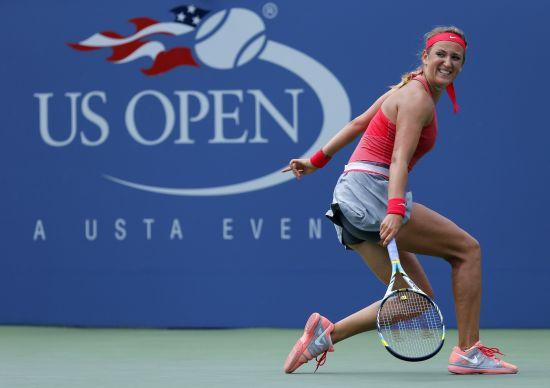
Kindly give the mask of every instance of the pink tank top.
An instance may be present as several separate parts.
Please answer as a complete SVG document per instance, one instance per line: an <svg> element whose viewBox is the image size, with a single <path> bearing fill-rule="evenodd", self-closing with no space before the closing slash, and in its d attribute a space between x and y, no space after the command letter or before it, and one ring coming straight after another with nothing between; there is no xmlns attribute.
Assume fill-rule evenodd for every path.
<svg viewBox="0 0 550 388"><path fill-rule="evenodd" d="M387 118L380 108L376 113L362 136L360 141L350 158L349 163L357 161L365 161L376 162L390 165L395 139L396 125ZM417 147L412 157L407 170L411 171L413 167L420 158L434 147L437 135L437 118L435 109L434 107L433 119L427 126L423 127ZM422 83L428 93L432 95L425 78L419 75L412 79Z"/></svg>

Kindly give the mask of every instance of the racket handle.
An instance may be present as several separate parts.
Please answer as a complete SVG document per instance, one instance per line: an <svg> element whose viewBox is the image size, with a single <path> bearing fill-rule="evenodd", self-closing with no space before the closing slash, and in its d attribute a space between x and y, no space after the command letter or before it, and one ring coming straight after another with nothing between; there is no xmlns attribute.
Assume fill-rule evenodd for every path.
<svg viewBox="0 0 550 388"><path fill-rule="evenodd" d="M399 260L399 258L397 246L394 238L389 243L387 247L387 248L389 254L390 260Z"/></svg>

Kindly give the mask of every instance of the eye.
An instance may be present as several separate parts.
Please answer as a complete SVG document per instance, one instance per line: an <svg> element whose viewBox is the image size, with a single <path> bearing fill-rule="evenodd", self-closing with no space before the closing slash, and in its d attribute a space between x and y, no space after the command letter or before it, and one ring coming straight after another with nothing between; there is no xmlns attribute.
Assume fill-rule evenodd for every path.
<svg viewBox="0 0 550 388"><path fill-rule="evenodd" d="M437 51L436 54L437 56L441 58L445 57L445 52L441 51Z"/></svg>
<svg viewBox="0 0 550 388"><path fill-rule="evenodd" d="M461 56L459 55L455 55L457 54L453 55L452 54L452 59L456 61L458 61L462 60Z"/></svg>

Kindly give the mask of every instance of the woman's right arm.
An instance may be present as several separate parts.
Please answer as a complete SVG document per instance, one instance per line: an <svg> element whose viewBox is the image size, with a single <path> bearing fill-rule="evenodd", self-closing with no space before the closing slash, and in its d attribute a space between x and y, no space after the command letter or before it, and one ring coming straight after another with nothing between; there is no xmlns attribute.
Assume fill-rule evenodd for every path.
<svg viewBox="0 0 550 388"><path fill-rule="evenodd" d="M363 133L382 104L393 91L394 90L390 90L380 97L363 113L344 126L326 145L321 148L322 152L329 157L331 157L344 147L353 141L362 133ZM313 172L318 169L318 168L311 164L310 159L292 159L289 164L282 172L292 171L298 180L302 176Z"/></svg>
<svg viewBox="0 0 550 388"><path fill-rule="evenodd" d="M328 156L331 157L344 147L350 143L363 133L382 104L393 91L392 89L380 97L362 114L351 121L338 132L326 145L322 147L322 151Z"/></svg>

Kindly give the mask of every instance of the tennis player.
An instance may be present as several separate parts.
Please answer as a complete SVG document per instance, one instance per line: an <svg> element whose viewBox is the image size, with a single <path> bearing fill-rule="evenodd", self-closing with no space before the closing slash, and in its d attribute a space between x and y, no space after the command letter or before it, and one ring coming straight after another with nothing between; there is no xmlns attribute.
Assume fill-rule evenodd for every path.
<svg viewBox="0 0 550 388"><path fill-rule="evenodd" d="M447 91L456 113L458 109L453 82L461 71L465 62L467 45L464 33L454 26L436 28L425 35L425 47L421 55L421 64L417 69L404 75L401 81L378 99L369 109L346 125L320 150L309 159L292 159L284 172L292 171L298 179L323 167L335 153L362 134L360 141L336 184L333 202L327 216L334 222L339 239L344 246L357 252L381 281L388 284L391 272L386 246L395 236L403 267L416 284L432 298L433 290L415 253L441 257L451 265L454 297L458 331L458 344L453 348L449 360L448 371L458 374L506 374L517 373L517 367L496 357L500 349L483 346L479 339L479 324L481 293L481 252L479 242L451 221L423 205L413 202L411 192L406 191L408 174L420 158L434 146L437 133L437 119L435 106L443 91ZM317 368L325 363L327 352L333 352L333 344L376 327L376 315L380 300L334 324L316 312L309 317L302 336L296 343L285 361L284 371L289 374L314 357L317 361ZM408 287L404 282L397 287Z"/></svg>

